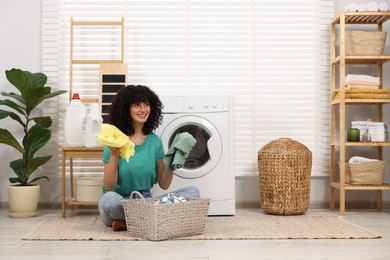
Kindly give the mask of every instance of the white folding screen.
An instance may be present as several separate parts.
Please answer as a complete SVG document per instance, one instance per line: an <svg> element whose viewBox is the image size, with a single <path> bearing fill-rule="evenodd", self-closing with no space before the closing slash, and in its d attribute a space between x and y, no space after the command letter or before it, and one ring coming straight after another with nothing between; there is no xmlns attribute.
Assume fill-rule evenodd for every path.
<svg viewBox="0 0 390 260"><path fill-rule="evenodd" d="M329 23L334 14L333 0L270 1L262 0L172 0L168 1L148 0L110 0L105 1L87 0L43 0L42 39L42 68L55 87L67 89L69 82L69 26L71 17L77 20L119 21L123 16L125 20L125 61L128 65L128 84L145 84L161 95L234 95L235 170L236 176L257 175L257 151L270 141L283 137L289 137L306 145L313 153L313 175L328 175L329 161ZM118 40L117 34L107 36L103 30L92 31L76 32L81 40L75 42L75 54L80 56L93 55L116 59ZM97 95L98 77L96 65L74 67L74 87L89 99ZM100 168L93 162L84 164L80 162L79 172L99 172ZM61 115L59 115L57 146L53 145L52 149L59 149L62 139ZM64 96L60 108L64 113L69 98ZM59 167L53 159L52 166Z"/></svg>

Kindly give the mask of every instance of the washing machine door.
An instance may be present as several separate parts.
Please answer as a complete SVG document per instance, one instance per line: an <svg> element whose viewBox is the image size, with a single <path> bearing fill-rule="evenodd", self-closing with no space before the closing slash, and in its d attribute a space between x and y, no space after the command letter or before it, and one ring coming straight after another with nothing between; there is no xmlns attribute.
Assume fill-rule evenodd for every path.
<svg viewBox="0 0 390 260"><path fill-rule="evenodd" d="M193 136L197 141L196 145L191 151L182 168L175 170L175 175L182 178L191 179L198 178L208 174L217 166L222 154L222 145L221 136L214 125L203 117L191 115L184 115L177 118L170 122L163 130L161 134L161 138L163 142L164 147L168 149L172 143L176 135L183 132L187 132Z"/></svg>

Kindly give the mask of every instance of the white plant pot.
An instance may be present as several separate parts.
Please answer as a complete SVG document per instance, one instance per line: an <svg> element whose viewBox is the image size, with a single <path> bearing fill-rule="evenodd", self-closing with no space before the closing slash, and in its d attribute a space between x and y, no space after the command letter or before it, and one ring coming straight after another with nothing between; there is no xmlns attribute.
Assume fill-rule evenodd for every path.
<svg viewBox="0 0 390 260"><path fill-rule="evenodd" d="M32 217L36 216L38 212L37 209L39 199L40 189L40 185L28 186L18 186L8 185L8 193L10 209L9 213L10 217Z"/></svg>

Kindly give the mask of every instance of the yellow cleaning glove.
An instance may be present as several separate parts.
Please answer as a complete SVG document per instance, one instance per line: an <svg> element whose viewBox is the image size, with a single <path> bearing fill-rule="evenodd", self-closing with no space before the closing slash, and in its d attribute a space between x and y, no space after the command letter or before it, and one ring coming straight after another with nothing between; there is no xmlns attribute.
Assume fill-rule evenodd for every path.
<svg viewBox="0 0 390 260"><path fill-rule="evenodd" d="M130 157L134 155L134 150L135 144L131 141L130 141L129 137L122 132L116 127L114 125L108 124L102 124L101 126L101 130L97 137L98 140L101 146L108 146L112 147L121 148L120 151L120 156L125 159L126 159L127 163L129 161Z"/></svg>

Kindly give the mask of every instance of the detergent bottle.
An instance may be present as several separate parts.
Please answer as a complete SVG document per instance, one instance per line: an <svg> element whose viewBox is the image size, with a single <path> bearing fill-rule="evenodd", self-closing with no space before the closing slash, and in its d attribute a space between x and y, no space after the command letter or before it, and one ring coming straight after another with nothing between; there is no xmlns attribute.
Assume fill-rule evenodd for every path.
<svg viewBox="0 0 390 260"><path fill-rule="evenodd" d="M90 106L90 110L88 114L86 119L85 132L84 140L85 142L85 146L89 148L96 147L100 147L100 145L97 139L97 136L100 132L101 125L103 121L103 119L99 111L98 103L92 103Z"/></svg>
<svg viewBox="0 0 390 260"><path fill-rule="evenodd" d="M85 120L87 115L87 111L85 105L81 101L78 93L74 93L71 101L66 111L64 123L64 128L65 142L66 146L84 146L84 135L83 133Z"/></svg>

